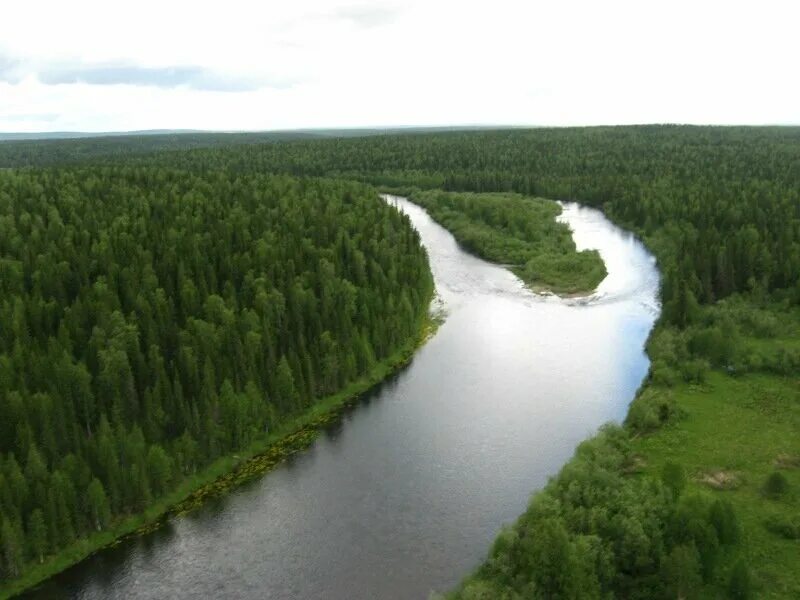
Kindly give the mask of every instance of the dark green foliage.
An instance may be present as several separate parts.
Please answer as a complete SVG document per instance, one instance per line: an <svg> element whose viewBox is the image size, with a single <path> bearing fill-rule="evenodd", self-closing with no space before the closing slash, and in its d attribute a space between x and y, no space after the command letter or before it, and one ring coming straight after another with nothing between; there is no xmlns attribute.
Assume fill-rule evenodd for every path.
<svg viewBox="0 0 800 600"><path fill-rule="evenodd" d="M117 138L93 144L89 141L25 142L0 144L0 166L77 161L81 152L93 160L120 161L146 149L233 145L179 152L161 152L136 159L144 163L175 166L201 171L218 168L237 173L283 172L302 175L335 176L366 180L382 186L413 186L475 192L513 192L556 199L575 200L604 209L616 221L640 233L658 257L664 277L664 316L682 327L694 321L696 301L703 305L737 292L786 290L796 304L800 299L800 171L796 158L800 149L800 127L730 127L634 126L433 133L270 143L256 134L200 139L196 136L165 138Z"/></svg>
<svg viewBox="0 0 800 600"><path fill-rule="evenodd" d="M687 478L684 469L680 464L670 462L666 462L662 469L662 480L667 487L671 490L675 498L678 498L681 494L686 485Z"/></svg>
<svg viewBox="0 0 800 600"><path fill-rule="evenodd" d="M709 306L699 307L694 320L683 328L661 321L652 334L648 343L648 353L652 360L650 379L659 388L675 386L683 382L703 383L711 369L720 369L734 376L755 372L759 372L790 376L800 371L800 346L796 343L798 310L788 299L759 299L753 293L745 295L735 295ZM781 314L785 315L783 330L779 330L775 319ZM659 390L656 395L663 398L663 390Z"/></svg>
<svg viewBox="0 0 800 600"><path fill-rule="evenodd" d="M721 544L734 544L738 542L741 536L740 527L736 515L730 502L726 500L716 500L712 505L710 511L710 520L716 530L718 538Z"/></svg>
<svg viewBox="0 0 800 600"><path fill-rule="evenodd" d="M786 518L782 518L778 516L773 516L767 519L764 524L766 529L778 536L788 540L800 540L800 514Z"/></svg>
<svg viewBox="0 0 800 600"><path fill-rule="evenodd" d="M652 363L649 385L633 404L624 430L610 429L588 443L534 501L518 523L501 533L484 565L456 594L464 598L610 597L641 598L690 596L715 573L720 547L736 543L741 536L731 505L677 493L683 487L643 474L629 450L630 435L647 434L682 417L669 386L705 383L711 368L737 375L754 370L793 376L800 370L800 348L769 339L782 333L785 315L800 303L800 129L644 126L444 133L247 145L130 156L147 150L180 147L181 141L58 142L0 146L0 164L20 166L104 157L107 164L134 162L151 168L127 172L124 185L107 187L112 168L88 170L99 182L69 182L60 174L9 173L0 197L0 305L4 345L0 351L0 388L3 392L0 438L5 456L0 472L1 567L6 576L34 552L20 541L38 499L52 545L71 534L58 524L72 519L75 535L95 526L96 515L83 493L96 477L114 514L136 507L171 480L191 472L365 369L408 332L424 298L421 258L411 237L383 241L403 226L379 210L369 213L358 187L262 177L261 172L357 179L388 187L416 187L464 192L509 192L581 202L602 208L612 219L640 235L657 257L662 271L663 316L647 347ZM498 249L514 253L531 241L517 218L495 221L505 213L474 202L467 211L507 233ZM731 574L731 596L750 596L749 574L743 564ZM487 238L479 228L461 238L488 253ZM182 216L177 236L167 225L151 235L153 223ZM119 268L131 252L153 268ZM782 536L795 525L785 520L767 525ZM101 208L98 222L79 212L83 205ZM203 237L210 215L225 224ZM544 270L535 261L527 273L531 281ZM131 208L123 214L107 214L109 204ZM270 218L253 220L263 202ZM530 257L515 262L523 277ZM8 207L17 205L27 211L8 217ZM400 297L403 288L416 289L416 296ZM149 451L157 444L170 460ZM176 215L175 206L194 208ZM87 217L76 229L74 216Z"/></svg>
<svg viewBox="0 0 800 600"><path fill-rule="evenodd" d="M47 553L48 548L47 531L42 510L36 509L30 514L27 532L27 538L32 557L42 563L44 557Z"/></svg>
<svg viewBox="0 0 800 600"><path fill-rule="evenodd" d="M629 428L638 433L645 433L653 431L670 422L680 418L681 414L670 394L662 390L647 389L636 397L630 407L625 423Z"/></svg>
<svg viewBox="0 0 800 600"><path fill-rule="evenodd" d="M105 135L97 137L83 136L79 139L50 139L36 140L32 139L15 141L0 140L0 167L67 164L73 164L110 157L127 159L133 155L172 150L255 144L330 137L331 133L320 130L314 132L291 131L283 132L260 132L231 134L225 133L180 133Z"/></svg>
<svg viewBox="0 0 800 600"><path fill-rule="evenodd" d="M613 219L641 234L658 257L664 276L665 315L681 326L693 322L695 301L705 304L737 292L788 290L795 303L800 299L800 171L796 158L800 149L800 128L638 126L437 133L424 135L396 135L265 144L242 144L234 148L201 149L185 152L163 152L139 159L145 163L166 164L193 169L222 168L229 172L277 172L357 178L385 186L413 186L475 192L514 192L553 199L574 200L603 208ZM50 159L45 142L28 143L29 164ZM122 146L108 151L110 161L125 153ZM12 155L5 164L21 164Z"/></svg>
<svg viewBox="0 0 800 600"><path fill-rule="evenodd" d="M697 597L702 585L700 557L697 550L693 544L675 546L662 562L661 567L661 576L664 588L664 598L689 600Z"/></svg>
<svg viewBox="0 0 800 600"><path fill-rule="evenodd" d="M3 517L0 521L0 573L3 577L12 578L19 575L24 563L24 539L20 524L9 517Z"/></svg>
<svg viewBox="0 0 800 600"><path fill-rule="evenodd" d="M785 495L789 489L789 484L788 480L784 474L778 471L775 471L769 475L764 485L764 493L769 497L777 499Z"/></svg>
<svg viewBox="0 0 800 600"><path fill-rule="evenodd" d="M728 590L730 598L734 600L747 600L753 597L752 590L752 586L749 569L745 560L738 560L731 573Z"/></svg>
<svg viewBox="0 0 800 600"><path fill-rule="evenodd" d="M434 219L451 231L459 242L469 250L492 261L506 264L525 282L558 293L590 292L595 289L606 275L605 267L596 250L577 252L568 226L555 220L560 213L560 207L552 201L509 194L484 194L433 192L414 192L411 199L425 208Z"/></svg>
<svg viewBox="0 0 800 600"><path fill-rule="evenodd" d="M15 578L29 564L109 525L117 517L142 510L189 475L223 455L245 448L268 430L366 374L370 367L418 334L433 287L426 256L407 218L381 201L375 192L363 184L259 175L202 174L147 167L86 167L0 173L0 439L0 579Z"/></svg>
<svg viewBox="0 0 800 600"><path fill-rule="evenodd" d="M691 495L680 498L667 524L667 540L669 545L682 545L691 546L697 553L700 571L704 580L709 581L713 576L719 554L720 545L717 532L711 519L709 504L703 497Z"/></svg>
<svg viewBox="0 0 800 600"><path fill-rule="evenodd" d="M562 522L556 518L545 518L538 522L535 531L528 532L521 538L518 553L518 568L520 572L517 577L522 573L528 573L532 581L533 587L538 593L546 597L555 597L566 598L575 597L574 581L572 576L575 569L575 558L568 534Z"/></svg>
<svg viewBox="0 0 800 600"><path fill-rule="evenodd" d="M91 524L98 530L100 530L107 526L111 516L109 502L106 493L100 480L94 477L88 487L86 493L86 503Z"/></svg>

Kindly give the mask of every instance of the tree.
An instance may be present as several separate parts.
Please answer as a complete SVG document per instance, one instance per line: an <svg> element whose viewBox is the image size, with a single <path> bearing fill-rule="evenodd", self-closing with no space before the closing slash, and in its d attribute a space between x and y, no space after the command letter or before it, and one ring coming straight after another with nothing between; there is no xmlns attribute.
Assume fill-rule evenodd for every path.
<svg viewBox="0 0 800 600"><path fill-rule="evenodd" d="M0 548L3 570L8 578L14 578L18 576L22 567L22 545L19 533L16 526L7 518L4 518L0 524Z"/></svg>
<svg viewBox="0 0 800 600"><path fill-rule="evenodd" d="M283 356L279 362L276 374L276 400L284 413L291 413L297 406L299 399L298 394L296 390L293 373L285 356Z"/></svg>
<svg viewBox="0 0 800 600"><path fill-rule="evenodd" d="M537 523L535 529L530 529L522 539L521 549L524 554L523 564L526 571L532 575L532 580L536 587L545 597L560 598L572 597L573 587L574 557L568 534L561 521L551 518L547 518Z"/></svg>
<svg viewBox="0 0 800 600"><path fill-rule="evenodd" d="M148 451L147 458L147 468L153 494L157 497L161 495L167 490L171 477L171 462L169 457L162 447L156 444L151 446Z"/></svg>
<svg viewBox="0 0 800 600"><path fill-rule="evenodd" d="M91 521L95 529L99 531L106 527L110 523L111 514L109 502L104 488L99 479L93 478L87 489L86 495L86 499Z"/></svg>
<svg viewBox="0 0 800 600"><path fill-rule="evenodd" d="M675 546L662 562L661 567L661 575L668 598L685 599L695 597L702 585L702 579L700 573L700 560L697 550L693 544Z"/></svg>
<svg viewBox="0 0 800 600"><path fill-rule="evenodd" d="M716 500L712 505L710 511L709 519L717 532L718 538L721 544L734 544L738 542L740 538L740 529L737 517L730 502L726 500Z"/></svg>
<svg viewBox="0 0 800 600"><path fill-rule="evenodd" d="M44 515L41 509L37 508L31 514L29 518L27 535L28 541L32 556L41 563L44 559L48 547L47 536L47 529L44 518Z"/></svg>
<svg viewBox="0 0 800 600"><path fill-rule="evenodd" d="M672 462L668 462L663 465L661 476L665 484L672 492L675 499L677 499L681 494L686 484L686 476L682 465Z"/></svg>

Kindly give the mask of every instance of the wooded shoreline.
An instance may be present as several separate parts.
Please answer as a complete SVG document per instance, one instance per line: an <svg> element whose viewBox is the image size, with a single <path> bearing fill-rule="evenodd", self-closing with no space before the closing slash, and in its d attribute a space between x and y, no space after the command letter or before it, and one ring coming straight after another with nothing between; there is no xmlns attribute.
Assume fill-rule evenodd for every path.
<svg viewBox="0 0 800 600"><path fill-rule="evenodd" d="M304 413L248 448L219 459L139 514L127 517L110 529L80 540L71 547L47 558L45 562L30 569L22 578L0 585L0 600L14 597L69 569L96 553L156 530L171 518L181 516L198 508L209 499L221 496L245 482L265 474L294 454L308 448L325 428L339 421L349 408L356 406L363 397L370 394L403 369L413 360L415 352L427 342L439 326L438 318L428 317L423 323L416 338L409 342L375 367L369 375L351 384L345 389L314 404Z"/></svg>

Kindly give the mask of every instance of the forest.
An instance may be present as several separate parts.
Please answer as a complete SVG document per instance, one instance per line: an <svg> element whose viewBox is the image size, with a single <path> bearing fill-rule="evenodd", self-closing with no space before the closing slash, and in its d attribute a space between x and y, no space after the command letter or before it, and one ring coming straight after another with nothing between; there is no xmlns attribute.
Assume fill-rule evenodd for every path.
<svg viewBox="0 0 800 600"><path fill-rule="evenodd" d="M652 368L623 425L608 427L584 444L517 521L501 532L484 563L451 594L461 598L695 598L792 598L800 594L797 552L800 476L800 392L800 128L648 126L436 132L255 143L209 143L200 148L140 139L129 152L118 139L111 150L70 154L69 145L90 142L27 143L21 159L11 143L0 144L0 167L23 167L1 173L3 304L4 335L0 367L3 408L16 425L3 435L3 523L5 571L37 559L36 539L48 550L98 523L97 517L133 509L184 471L254 435L258 428L347 379L415 329L431 289L424 258L412 233L400 234L402 219L367 203L366 183L384 190L408 191L471 249L501 263L526 266L542 235L559 248L561 238L528 227L520 196L577 201L602 209L609 218L638 235L656 256L662 275L662 314L647 346ZM173 213L149 187L183 203L199 201L231 224L202 248L215 259L194 264L196 243L150 221L132 204L132 214L80 212L83 195L98 202L114 175L154 206L148 215L166 215L197 228L205 212ZM344 278L361 294L383 285L369 313L335 326L310 316L324 304L319 274L307 261L293 260L290 274L246 275L258 264L272 264L277 240L295 239L294 254L325 252L331 279ZM253 180L273 189L273 209L293 213L288 232L265 216L263 243L249 253L235 233L257 208L239 197ZM206 334L249 358L250 352L276 366L275 381L255 381L243 362L207 357ZM354 204L354 219L334 211L335 228L314 229L322 197ZM345 225L349 243L374 259L374 247L384 248L382 260L359 281L358 252L345 252L335 233ZM350 340L351 354L331 369L321 348L332 338ZM179 246L166 272L156 268L150 243L163 252ZM194 398L208 371L218 391L217 400ZM240 211L221 210L215 189L243 203ZM77 280L53 255L56 250L81 264ZM297 214L277 200L286 188L300 201ZM255 391L268 397L269 412L251 411ZM47 421L49 405L66 407L58 422ZM144 403L163 408L149 419L140 419ZM53 526L64 514L74 521L71 530ZM80 215L85 221L65 237L66 226ZM40 167L67 162L72 166L51 172ZM307 308L302 317L288 314L296 303ZM284 305L282 316L259 310ZM526 279L535 282L543 269L533 268ZM121 267L141 260L151 268ZM394 324L383 320L404 307ZM21 334L36 344L15 344ZM381 232L365 224L377 218ZM273 329L257 329L264 317Z"/></svg>
<svg viewBox="0 0 800 600"><path fill-rule="evenodd" d="M640 234L657 257L666 283L661 297L673 306L688 302L712 303L733 293L758 289L770 293L780 290L797 298L800 294L800 157L800 127L703 127L654 125L648 126L533 129L431 133L289 141L268 144L244 143L208 148L142 153L157 142L140 138L126 160L203 172L218 169L240 173L268 172L362 180L386 189L414 186L424 189L482 192L512 192L557 200L575 200L601 209L617 223ZM44 142L27 142L29 165L48 164L65 155L69 142L61 141L49 148ZM117 162L122 152L117 141L112 152L93 151L91 161ZM0 167L17 165L9 142L5 155L0 154ZM680 310L670 319L684 320Z"/></svg>
<svg viewBox="0 0 800 600"><path fill-rule="evenodd" d="M0 575L9 580L94 531L104 530L123 515L138 512L218 457L243 448L289 418L361 376L421 330L433 288L425 252L406 218L380 201L372 189L357 183L260 175L195 174L163 168L119 166L0 172L0 422Z"/></svg>

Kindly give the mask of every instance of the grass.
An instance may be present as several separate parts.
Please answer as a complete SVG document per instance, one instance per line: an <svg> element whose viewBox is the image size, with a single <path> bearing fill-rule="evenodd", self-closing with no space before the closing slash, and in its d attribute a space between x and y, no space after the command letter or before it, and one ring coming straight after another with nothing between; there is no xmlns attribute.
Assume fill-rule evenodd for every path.
<svg viewBox="0 0 800 600"><path fill-rule="evenodd" d="M636 439L633 446L646 462L645 472L658 477L664 464L670 462L682 464L689 478L687 489L728 499L733 504L742 527L742 540L735 551L745 558L751 569L757 598L800 598L800 541L787 539L766 529L765 522L771 518L786 522L800 517L800 379L750 373L739 378L712 371L703 385L681 385L670 392L678 406L685 414L684 418L653 433ZM765 495L764 485L768 477L779 469L789 481L790 490L778 500ZM719 589L723 589L736 556L732 554L724 557L715 585L706 587L706 597L717 598ZM729 485L716 485L714 475L720 480L730 479Z"/></svg>
<svg viewBox="0 0 800 600"><path fill-rule="evenodd" d="M77 541L71 546L46 558L43 563L28 568L21 577L0 586L0 600L9 598L31 588L102 549L113 546L130 537L146 534L158 528L170 517L182 515L198 507L210 498L224 494L233 488L270 470L290 456L310 446L321 430L338 420L347 408L355 404L364 394L409 363L415 353L434 333L439 323L435 318L426 318L418 334L385 360L377 364L367 375L353 382L339 392L318 401L302 414L284 423L267 436L234 454L220 458L198 473L185 479L171 492L161 497L143 512L118 520L108 529Z"/></svg>

